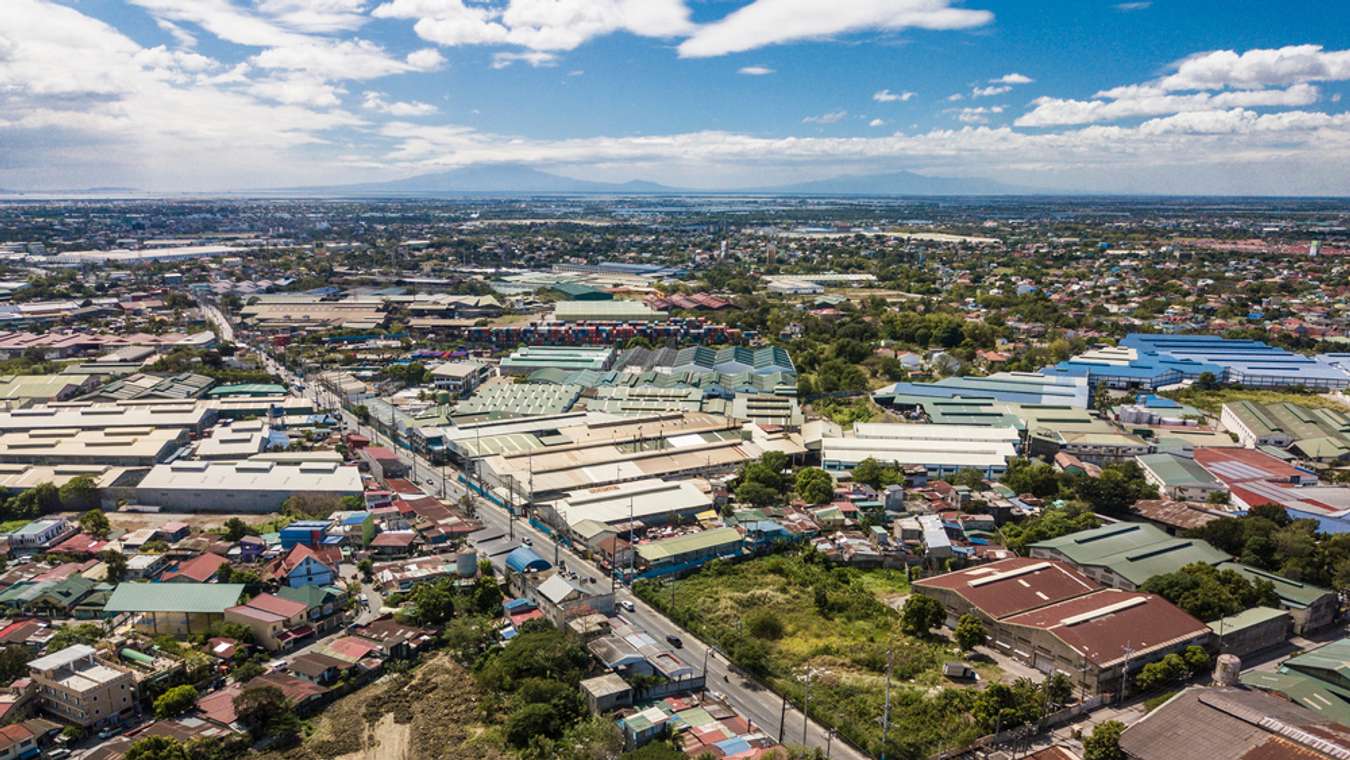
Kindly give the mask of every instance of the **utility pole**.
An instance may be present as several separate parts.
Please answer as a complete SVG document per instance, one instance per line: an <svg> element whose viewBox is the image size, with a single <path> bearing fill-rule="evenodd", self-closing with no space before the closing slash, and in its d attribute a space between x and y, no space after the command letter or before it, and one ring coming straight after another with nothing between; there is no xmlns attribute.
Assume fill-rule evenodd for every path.
<svg viewBox="0 0 1350 760"><path fill-rule="evenodd" d="M627 579L630 584L632 582L633 566L635 553L634 534L634 503L633 498L630 494L629 504L630 508L629 530L628 563L628 570Z"/></svg>
<svg viewBox="0 0 1350 760"><path fill-rule="evenodd" d="M829 760L831 753L832 746L832 742L835 732L832 728L827 733L826 760Z"/></svg>
<svg viewBox="0 0 1350 760"><path fill-rule="evenodd" d="M787 701L786 692L782 697L780 712L780 723L777 740L779 744L783 744L786 713Z"/></svg>
<svg viewBox="0 0 1350 760"><path fill-rule="evenodd" d="M806 675L804 700L803 709L803 723L802 746L807 746L809 722L809 704L810 690L813 674L813 670L808 670Z"/></svg>
<svg viewBox="0 0 1350 760"><path fill-rule="evenodd" d="M1123 648L1124 654L1124 659L1122 663L1121 684L1121 692L1118 701L1122 705L1125 699L1129 659L1132 652L1131 642L1127 641Z"/></svg>

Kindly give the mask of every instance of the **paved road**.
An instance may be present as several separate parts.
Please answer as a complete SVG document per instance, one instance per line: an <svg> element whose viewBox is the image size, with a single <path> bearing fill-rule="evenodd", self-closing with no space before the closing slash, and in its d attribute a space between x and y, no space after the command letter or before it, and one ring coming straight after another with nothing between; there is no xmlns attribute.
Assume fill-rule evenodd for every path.
<svg viewBox="0 0 1350 760"><path fill-rule="evenodd" d="M738 672L719 654L638 598L627 587L620 585L615 592L616 601L632 603L634 610L619 613L663 644L672 636L681 637L684 647L676 651L681 659L700 670L707 660L707 688L725 695L734 708L765 733L789 743L829 749L831 757L847 760L864 760L867 756L841 741L813 720L806 723L805 743L803 739L804 718L800 710L790 704L782 721L783 699L761 683ZM563 562L587 587L602 588L612 582L606 574L520 519L512 519L506 510L480 498L476 498L478 519L485 528L470 539L501 537L474 546L487 553L494 567L503 572L506 554L528 537L536 552L551 562ZM321 407L338 409L347 425L395 451L416 472L415 481L450 502L458 501L469 492L457 481L461 471L453 467L442 468L396 445L376 429L363 425L354 415L342 408L336 397L311 382L304 393ZM266 354L262 354L264 365L293 387L302 384L300 378Z"/></svg>

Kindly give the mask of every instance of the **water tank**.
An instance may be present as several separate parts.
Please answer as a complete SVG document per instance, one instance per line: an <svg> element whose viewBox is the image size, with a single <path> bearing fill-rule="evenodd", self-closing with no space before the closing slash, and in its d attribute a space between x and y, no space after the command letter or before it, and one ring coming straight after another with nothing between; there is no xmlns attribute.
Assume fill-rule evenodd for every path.
<svg viewBox="0 0 1350 760"><path fill-rule="evenodd" d="M456 571L459 576L466 578L474 577L477 573L478 557L475 552L463 552L456 556Z"/></svg>
<svg viewBox="0 0 1350 760"><path fill-rule="evenodd" d="M1242 663L1238 656L1230 654L1222 654L1217 657L1213 678L1214 686L1229 687L1237 685L1241 671Z"/></svg>

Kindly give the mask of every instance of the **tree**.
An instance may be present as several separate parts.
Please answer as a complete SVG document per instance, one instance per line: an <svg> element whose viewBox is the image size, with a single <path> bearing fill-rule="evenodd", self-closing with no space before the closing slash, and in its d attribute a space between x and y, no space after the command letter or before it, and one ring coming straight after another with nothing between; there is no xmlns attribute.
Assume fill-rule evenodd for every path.
<svg viewBox="0 0 1350 760"><path fill-rule="evenodd" d="M1262 579L1251 580L1234 570L1220 570L1206 563L1194 563L1174 572L1151 577L1140 590L1162 596L1197 618L1209 622L1257 606L1278 606L1279 602L1274 586L1270 581Z"/></svg>
<svg viewBox="0 0 1350 760"><path fill-rule="evenodd" d="M1092 732L1084 741L1084 760L1127 760L1126 755L1119 745L1119 740L1125 728L1123 723L1113 720L1109 720L1095 726Z"/></svg>
<svg viewBox="0 0 1350 760"><path fill-rule="evenodd" d="M982 491L986 489L984 474L978 470L971 468L963 468L946 480L953 486L964 486L973 490Z"/></svg>
<svg viewBox="0 0 1350 760"><path fill-rule="evenodd" d="M536 737L546 737L554 740L560 736L563 725L552 706L548 704L527 704L513 711L507 718L505 732L507 741L514 747L524 748Z"/></svg>
<svg viewBox="0 0 1350 760"><path fill-rule="evenodd" d="M1186 648L1181 655L1189 672L1193 675L1198 675L1208 670L1211 662L1210 654L1203 648L1197 645L1191 645Z"/></svg>
<svg viewBox="0 0 1350 760"><path fill-rule="evenodd" d="M247 524L237 517L231 517L226 520L224 524L224 538L229 541L235 542L250 534L251 530Z"/></svg>
<svg viewBox="0 0 1350 760"><path fill-rule="evenodd" d="M795 479L795 489L798 495L809 504L819 504L829 501L834 492L834 482L832 477L822 469L814 467L806 467L799 470Z"/></svg>
<svg viewBox="0 0 1350 760"><path fill-rule="evenodd" d="M98 554L99 558L106 566L106 577L109 582L114 583L120 582L125 573L127 565L127 558L120 552L113 549L108 549Z"/></svg>
<svg viewBox="0 0 1350 760"><path fill-rule="evenodd" d="M9 683L18 678L27 676L29 671L27 665L28 661L32 658L32 653L23 645L8 645L0 649L0 682Z"/></svg>
<svg viewBox="0 0 1350 760"><path fill-rule="evenodd" d="M366 518L362 523L362 547L369 547L371 543L379 532L379 530L373 515Z"/></svg>
<svg viewBox="0 0 1350 760"><path fill-rule="evenodd" d="M776 640L782 637L784 633L784 626L782 620L770 610L760 608L752 611L745 617L746 629L752 636L760 639L771 640Z"/></svg>
<svg viewBox="0 0 1350 760"><path fill-rule="evenodd" d="M971 613L965 613L958 621L954 631L954 638L960 648L964 651L971 651L977 646L984 643L987 638L987 633L981 621Z"/></svg>
<svg viewBox="0 0 1350 760"><path fill-rule="evenodd" d="M1048 703L1056 708L1067 704L1073 699L1073 685L1069 678L1064 673L1057 671L1044 681L1044 687Z"/></svg>
<svg viewBox="0 0 1350 760"><path fill-rule="evenodd" d="M1143 666L1135 676L1135 683L1138 688L1145 691L1150 691L1167 685L1186 677L1189 672L1185 662L1181 656L1174 653L1167 655L1161 660Z"/></svg>
<svg viewBox="0 0 1350 760"><path fill-rule="evenodd" d="M432 582L424 582L415 586L410 596L412 611L409 616L414 623L419 625L440 626L453 617L455 600L454 590L449 579L442 579Z"/></svg>
<svg viewBox="0 0 1350 760"><path fill-rule="evenodd" d="M69 480L58 489L59 499L63 507L67 509L90 509L96 507L98 503L98 492L96 483L90 478L86 476L78 476ZM80 527L84 527L82 518Z"/></svg>
<svg viewBox="0 0 1350 760"><path fill-rule="evenodd" d="M190 760L183 745L174 739L164 736L147 736L134 741L128 749L125 755L125 760Z"/></svg>
<svg viewBox="0 0 1350 760"><path fill-rule="evenodd" d="M369 581L373 578L373 572L374 562L368 557L361 559L357 564L357 568L364 580Z"/></svg>
<svg viewBox="0 0 1350 760"><path fill-rule="evenodd" d="M904 479L902 474L893 466L883 465L874 458L868 457L855 465L852 469L852 479L856 482L863 483L874 488L881 488L887 485L901 483Z"/></svg>
<svg viewBox="0 0 1350 760"><path fill-rule="evenodd" d="M83 513L79 519L79 524L82 532L101 539L106 538L110 531L111 527L108 519L101 509L94 508Z"/></svg>
<svg viewBox="0 0 1350 760"><path fill-rule="evenodd" d="M281 690L273 686L265 685L245 686L241 693L234 698L233 703L238 721L247 728L255 740L272 735L272 726L286 730L284 715L289 715L294 718L290 703Z"/></svg>
<svg viewBox="0 0 1350 760"><path fill-rule="evenodd" d="M1025 459L1015 459L1010 464L1008 470L1002 478L1003 483L1019 494L1029 493L1043 499L1052 497L1058 494L1060 490L1061 476L1051 466L1043 462L1031 462Z"/></svg>
<svg viewBox="0 0 1350 760"><path fill-rule="evenodd" d="M907 598L901 610L902 629L907 634L921 637L928 636L934 628L938 627L945 618L946 614L944 609L940 602L930 597L915 592Z"/></svg>
<svg viewBox="0 0 1350 760"><path fill-rule="evenodd" d="M195 688L190 683L170 688L154 700L153 707L156 717L162 719L178 716L192 708L196 701L198 694Z"/></svg>
<svg viewBox="0 0 1350 760"><path fill-rule="evenodd" d="M765 507L773 505L781 499L780 492L762 483L751 481L744 481L735 489L736 500L758 507Z"/></svg>

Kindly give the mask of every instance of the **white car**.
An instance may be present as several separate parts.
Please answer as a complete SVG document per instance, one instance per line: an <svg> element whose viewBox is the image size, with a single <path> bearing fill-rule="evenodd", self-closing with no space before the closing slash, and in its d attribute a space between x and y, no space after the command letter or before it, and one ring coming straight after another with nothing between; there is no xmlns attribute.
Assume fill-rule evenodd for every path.
<svg viewBox="0 0 1350 760"><path fill-rule="evenodd" d="M632 601L625 600L621 600L619 603L620 607L629 612L635 611L635 606Z"/></svg>

